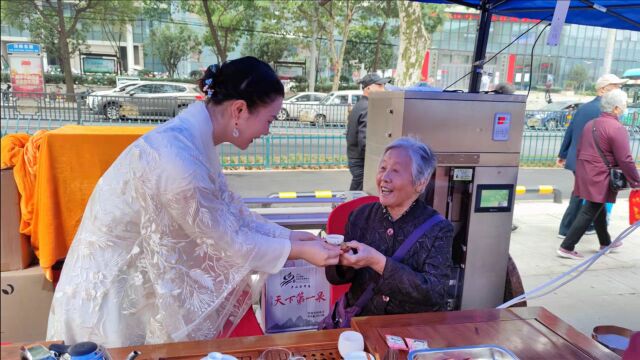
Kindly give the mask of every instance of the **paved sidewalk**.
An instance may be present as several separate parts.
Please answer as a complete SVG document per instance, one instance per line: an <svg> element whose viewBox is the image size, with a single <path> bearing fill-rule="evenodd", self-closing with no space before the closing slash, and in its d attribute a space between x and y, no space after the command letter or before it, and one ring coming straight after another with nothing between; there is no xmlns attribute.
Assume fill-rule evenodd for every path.
<svg viewBox="0 0 640 360"><path fill-rule="evenodd" d="M640 331L640 230L635 231L618 251L602 257L588 270L577 279L545 297L527 302L531 305L543 306L585 334L590 335L594 325L617 325ZM555 252L561 241L556 238L559 223L567 204L555 204L551 202L531 201L516 202L514 223L520 227L512 233L510 251L522 277L526 291L530 290L575 266L580 261L558 258ZM609 229L612 239L621 233L628 225L628 200L621 196L613 208ZM599 247L596 234L582 237L576 249L587 257L593 255Z"/></svg>

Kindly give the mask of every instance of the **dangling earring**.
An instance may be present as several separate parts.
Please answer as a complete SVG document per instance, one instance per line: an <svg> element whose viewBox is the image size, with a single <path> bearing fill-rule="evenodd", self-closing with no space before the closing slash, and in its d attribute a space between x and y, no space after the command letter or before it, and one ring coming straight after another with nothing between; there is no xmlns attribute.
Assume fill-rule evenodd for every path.
<svg viewBox="0 0 640 360"><path fill-rule="evenodd" d="M232 131L232 136L236 138L239 136L239 130L236 128L238 127L234 127Z"/></svg>

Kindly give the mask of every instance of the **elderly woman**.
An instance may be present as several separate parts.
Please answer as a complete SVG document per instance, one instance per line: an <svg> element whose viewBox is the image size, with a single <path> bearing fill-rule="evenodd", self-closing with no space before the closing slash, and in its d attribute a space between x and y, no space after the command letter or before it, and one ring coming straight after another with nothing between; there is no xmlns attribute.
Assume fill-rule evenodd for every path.
<svg viewBox="0 0 640 360"><path fill-rule="evenodd" d="M619 120L627 108L627 94L620 89L616 89L604 94L601 101L601 115L585 125L577 151L577 157L574 194L586 201L579 214L557 252L560 257L579 260L585 256L574 250L576 245L584 234L589 225L593 220L600 245L600 251L611 244L611 239L607 229L605 203L612 203L616 201L617 193L609 188L609 169L603 159L603 155L612 167L620 167L627 180L630 187L640 188L640 178L630 151L628 132ZM618 247L623 244L619 242L612 247Z"/></svg>
<svg viewBox="0 0 640 360"><path fill-rule="evenodd" d="M420 236L400 262L390 258L414 230L438 213L419 198L428 184L436 164L436 159L429 147L414 139L403 137L388 145L379 164L376 181L380 202L364 205L352 213L346 228L345 240L352 251L345 252L341 255L339 265L325 268L327 277L332 284L353 283L345 297L349 306L353 306L370 284L375 284L373 295L358 315L375 315L413 313L444 310L446 289L450 274L453 228L450 222L442 219Z"/></svg>

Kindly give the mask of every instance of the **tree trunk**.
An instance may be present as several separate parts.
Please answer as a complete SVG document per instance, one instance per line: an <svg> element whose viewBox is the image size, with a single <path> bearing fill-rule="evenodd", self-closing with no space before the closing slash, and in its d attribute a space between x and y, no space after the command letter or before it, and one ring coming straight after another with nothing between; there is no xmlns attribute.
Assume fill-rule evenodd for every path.
<svg viewBox="0 0 640 360"><path fill-rule="evenodd" d="M310 53L310 63L309 70L308 87L308 91L313 92L315 91L318 55L317 45L318 31L318 19L319 15L318 12L317 7L314 6L314 12L316 16L312 23L312 35Z"/></svg>
<svg viewBox="0 0 640 360"><path fill-rule="evenodd" d="M431 41L431 37L426 31L423 24L421 11L419 3L410 1L398 0L397 2L399 15L400 31L400 39L396 72L395 85L403 87L413 85L417 83L421 80L421 71L424 58L424 53L428 50Z"/></svg>
<svg viewBox="0 0 640 360"><path fill-rule="evenodd" d="M343 64L344 55L346 50L347 42L350 30L349 25L351 21L350 16L349 17L348 23L346 19L343 29L342 40L342 45L340 51L339 56L336 62L336 71L334 75L333 83L332 87L332 91L336 91L339 89L339 85Z"/></svg>
<svg viewBox="0 0 640 360"><path fill-rule="evenodd" d="M65 23L63 7L63 2L58 0L57 5L58 26L60 32L59 39L60 59L61 61L62 69L64 73L66 88L66 93L71 95L67 96L66 101L72 102L75 101L73 76L71 68L71 63L68 39L68 35Z"/></svg>
<svg viewBox="0 0 640 360"><path fill-rule="evenodd" d="M223 46L220 57L221 59L221 63L223 63L227 61L228 51L228 42L229 30L230 29L226 28L224 30L224 39Z"/></svg>
<svg viewBox="0 0 640 360"><path fill-rule="evenodd" d="M377 39L374 58L373 67L372 69L368 69L368 71L374 72L379 69L380 55L380 49L383 36L387 24L385 20L382 25L379 29Z"/></svg>
<svg viewBox="0 0 640 360"><path fill-rule="evenodd" d="M332 69L331 69L334 73L334 77L336 72L337 64L337 53L335 47L335 38L333 34L335 28L334 25L333 21L331 21L329 27L328 31L327 29L328 34L328 38L330 54L330 61Z"/></svg>
<svg viewBox="0 0 640 360"><path fill-rule="evenodd" d="M217 29L212 19L212 15L208 4L208 0L202 0L202 4L206 15L208 25L212 39L214 42L215 50L219 63L225 62L227 58L226 49L226 45L224 49L220 41Z"/></svg>
<svg viewBox="0 0 640 360"><path fill-rule="evenodd" d="M344 56L350 31L350 25L352 21L357 5L356 4L352 5L347 1L346 5L347 7L342 30L342 44L339 55L336 60L335 67L335 72L332 87L332 91L337 91L339 87L340 78L342 69Z"/></svg>

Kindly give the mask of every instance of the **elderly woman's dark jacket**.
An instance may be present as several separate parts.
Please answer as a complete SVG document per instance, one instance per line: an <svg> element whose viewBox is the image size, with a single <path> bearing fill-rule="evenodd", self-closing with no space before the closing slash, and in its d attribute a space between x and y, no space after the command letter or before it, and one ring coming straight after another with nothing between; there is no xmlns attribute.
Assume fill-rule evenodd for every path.
<svg viewBox="0 0 640 360"><path fill-rule="evenodd" d="M412 232L437 212L422 201L418 199L415 204L402 216L393 222L380 203L366 204L351 213L345 235L345 241L357 240L374 248L387 257L386 263L382 276L369 267L356 270L350 267L340 266L331 266L326 268L327 279L333 284L353 283L347 294L349 306L354 305L369 284L376 283L373 296L359 315L375 315L413 313L445 310L446 292L450 274L453 228L450 222L442 221L434 225L431 229L421 236L400 262L391 259L394 253Z"/></svg>

